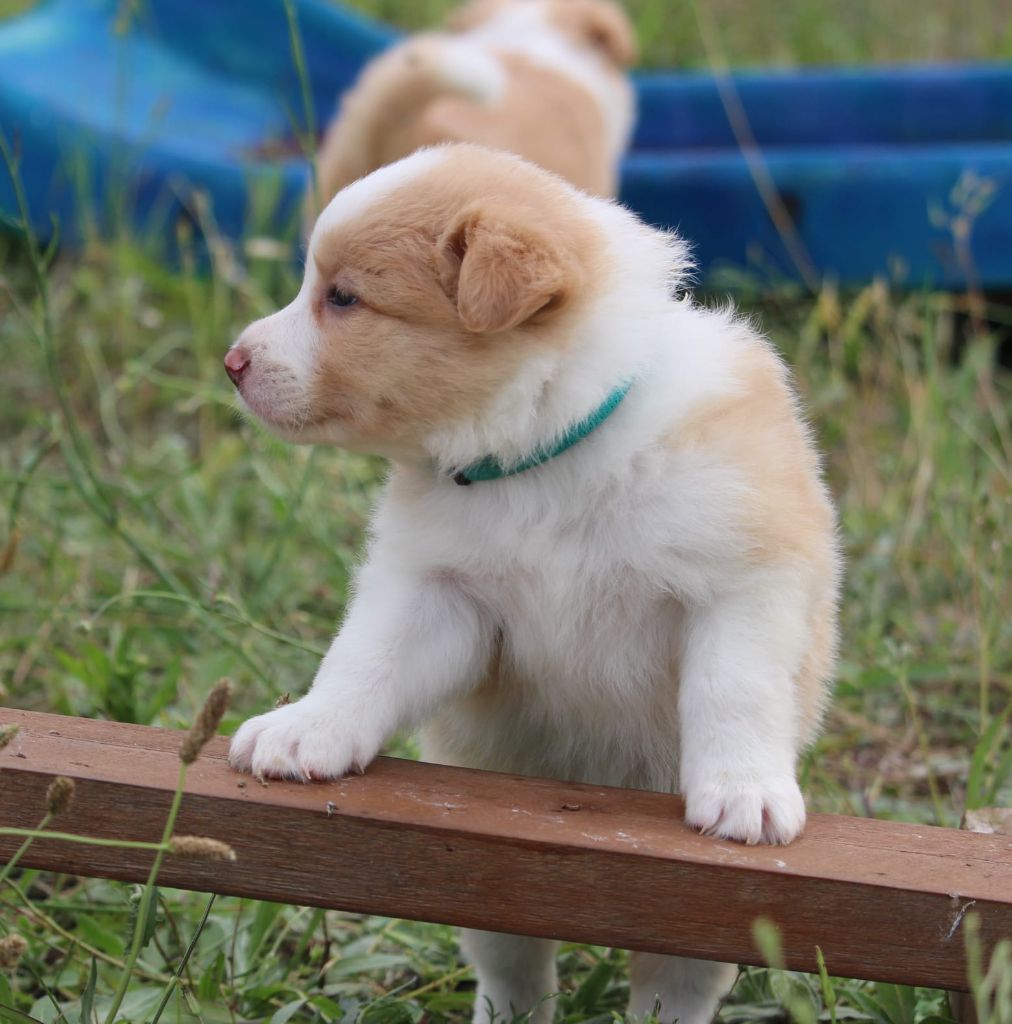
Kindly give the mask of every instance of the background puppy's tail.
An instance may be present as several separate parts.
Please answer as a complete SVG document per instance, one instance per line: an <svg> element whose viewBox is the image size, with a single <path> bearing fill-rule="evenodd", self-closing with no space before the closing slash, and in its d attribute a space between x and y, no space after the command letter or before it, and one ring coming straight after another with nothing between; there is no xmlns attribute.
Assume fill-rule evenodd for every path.
<svg viewBox="0 0 1012 1024"><path fill-rule="evenodd" d="M418 40L416 45L411 47L410 59L418 72L428 81L433 92L432 98L441 94L455 94L486 105L494 105L502 99L507 87L506 75L500 62L489 53L469 42L442 37Z"/></svg>
<svg viewBox="0 0 1012 1024"><path fill-rule="evenodd" d="M329 128L318 153L317 202L307 202L306 227L307 236L320 209L342 188L378 167L382 162L379 153L384 135L419 116L432 101L443 96L457 96L487 105L495 105L505 93L507 82L505 71L495 57L467 42L436 35L417 37L388 52L370 65L342 102L339 115Z"/></svg>

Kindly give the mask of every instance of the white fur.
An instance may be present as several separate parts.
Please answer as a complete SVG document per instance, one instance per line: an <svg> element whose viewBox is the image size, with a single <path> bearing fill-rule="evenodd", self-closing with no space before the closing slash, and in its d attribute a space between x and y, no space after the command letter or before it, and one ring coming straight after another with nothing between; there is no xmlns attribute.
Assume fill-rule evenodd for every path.
<svg viewBox="0 0 1012 1024"><path fill-rule="evenodd" d="M342 223L356 216L369 207L377 205L393 193L447 159L450 149L434 147L416 152L410 156L383 167L352 183L332 198L318 218L309 241L310 262L319 238L335 229Z"/></svg>
<svg viewBox="0 0 1012 1024"><path fill-rule="evenodd" d="M812 597L836 585L794 562L757 567L748 541L748 482L737 469L705 451L672 451L661 443L702 401L735 392L735 360L763 342L728 312L708 311L670 294L687 264L684 245L644 226L615 204L581 195L579 200L604 229L615 269L607 290L588 304L571 344L525 366L491 410L420 439L422 449L445 470L487 454L516 461L589 412L623 379L634 381L626 399L600 428L556 459L515 476L462 488L417 460L398 467L373 521L371 543L347 616L306 698L245 723L232 742L231 763L258 774L319 779L365 767L395 730L431 721L424 735L425 755L439 762L684 793L689 822L718 836L750 842L789 842L804 824L804 806L793 771L802 736L791 682L804 655ZM487 1021L489 1000L497 1013L530 1009L535 993L554 983L551 943L472 932L465 943L480 973L475 1021ZM663 1020L707 1024L733 976L733 968L655 956L642 961L632 1009L645 1014L660 996ZM381 201L389 182L410 180L414 160L429 166L436 157L423 153L350 188L323 217L332 219L351 204ZM499 644L499 687L476 704L465 699L483 680ZM402 499L397 477L410 478L412 500ZM552 1004L545 1003L534 1019L549 1021Z"/></svg>
<svg viewBox="0 0 1012 1024"><path fill-rule="evenodd" d="M728 993L738 971L734 965L634 952L630 954L630 999L629 1010L634 1019L642 1021L659 1004L661 1020L676 1020L686 1023L712 1020L716 1007L714 992Z"/></svg>
<svg viewBox="0 0 1012 1024"><path fill-rule="evenodd" d="M287 307L250 325L243 333L243 346L257 362L258 370L255 384L235 393L239 403L260 417L283 436L293 440L297 439L309 414L308 399L314 365L320 341L311 316L307 315L308 300L316 268L308 268L299 295Z"/></svg>
<svg viewBox="0 0 1012 1024"><path fill-rule="evenodd" d="M555 955L558 943L550 940L467 929L461 932L461 947L468 959L478 966L478 986L475 996L473 1016L474 1024L507 1024L520 1015L530 1013L529 1024L550 1024L554 1011L554 995L558 990Z"/></svg>

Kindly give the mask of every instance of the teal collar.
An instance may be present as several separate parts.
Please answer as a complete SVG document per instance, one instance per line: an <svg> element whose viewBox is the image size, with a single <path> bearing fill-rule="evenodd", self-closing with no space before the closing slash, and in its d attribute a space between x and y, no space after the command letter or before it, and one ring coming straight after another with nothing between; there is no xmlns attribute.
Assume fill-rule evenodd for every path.
<svg viewBox="0 0 1012 1024"><path fill-rule="evenodd" d="M616 387L600 405L587 416L570 427L553 446L539 449L520 462L507 468L495 457L488 456L456 472L452 478L457 485L465 486L475 482L488 481L519 474L544 463L564 452L585 438L609 418L625 397L633 381L626 381Z"/></svg>

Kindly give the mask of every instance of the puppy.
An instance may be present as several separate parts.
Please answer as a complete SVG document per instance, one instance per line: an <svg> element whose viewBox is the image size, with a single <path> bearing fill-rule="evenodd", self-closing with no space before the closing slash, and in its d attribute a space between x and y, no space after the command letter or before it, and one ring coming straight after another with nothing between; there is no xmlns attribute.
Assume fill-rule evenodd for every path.
<svg viewBox="0 0 1012 1024"><path fill-rule="evenodd" d="M684 794L688 824L713 836L750 843L789 843L803 828L806 808L794 773L798 751L816 732L834 659L838 565L834 517L811 438L782 362L752 326L726 309L708 310L674 293L690 267L684 242L642 224L632 213L519 159L474 146L426 149L350 185L328 205L312 232L304 283L290 306L246 328L224 361L246 407L287 441L336 444L394 460L347 616L305 698L246 722L231 741L231 763L258 776L324 780L367 767L393 731L424 722L423 755L436 762ZM556 982L552 942L469 931L463 943L478 972L475 1021L535 1008L534 1021L549 1021ZM705 1024L734 979L733 966L636 953L632 957L632 1012L645 1015L659 998L664 1021Z"/></svg>
<svg viewBox="0 0 1012 1024"><path fill-rule="evenodd" d="M375 169L429 145L444 142L474 142L513 152L563 176L575 185L601 195L613 195L617 187L617 164L629 138L634 112L633 91L624 71L636 59L633 29L620 7L608 0L476 0L451 16L447 32L423 34L389 50L371 63L343 101L339 117L331 124L318 154L316 192L307 198L307 234L320 208L342 188Z"/></svg>

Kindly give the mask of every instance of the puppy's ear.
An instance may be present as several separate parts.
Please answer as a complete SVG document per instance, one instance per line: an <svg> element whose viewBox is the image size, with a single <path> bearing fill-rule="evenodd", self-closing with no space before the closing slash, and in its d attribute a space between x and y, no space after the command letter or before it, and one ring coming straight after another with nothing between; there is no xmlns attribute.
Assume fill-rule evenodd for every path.
<svg viewBox="0 0 1012 1024"><path fill-rule="evenodd" d="M440 285L453 304L464 327L473 333L492 333L511 329L565 304L578 282L579 268L576 261L531 223L532 213L508 207L482 207L466 211L457 218L437 241L436 260Z"/></svg>
<svg viewBox="0 0 1012 1024"><path fill-rule="evenodd" d="M628 17L618 4L607 0L566 0L557 7L559 18L564 28L575 35L600 52L619 68L628 68L634 64L639 53L633 27Z"/></svg>

